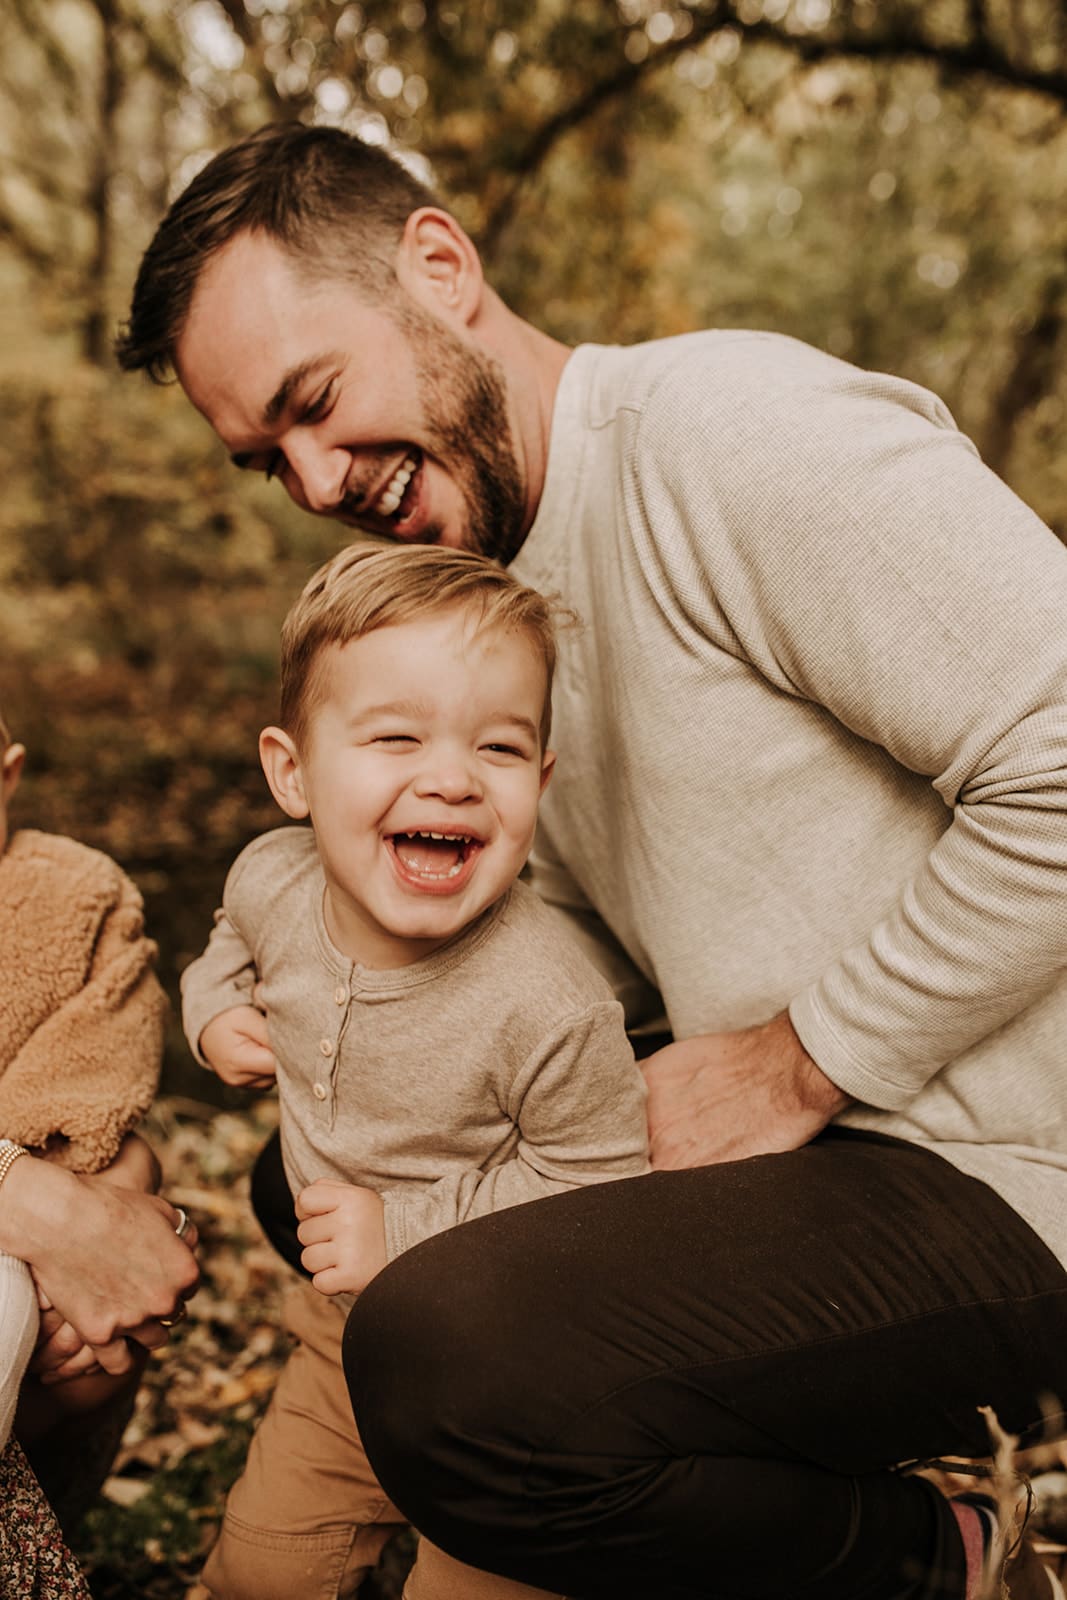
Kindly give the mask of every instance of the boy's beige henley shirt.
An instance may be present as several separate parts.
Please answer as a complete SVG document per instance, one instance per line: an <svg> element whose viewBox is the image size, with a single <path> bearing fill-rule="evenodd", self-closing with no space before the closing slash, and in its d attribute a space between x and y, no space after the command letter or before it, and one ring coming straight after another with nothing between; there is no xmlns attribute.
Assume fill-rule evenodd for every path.
<svg viewBox="0 0 1067 1600"><path fill-rule="evenodd" d="M182 975L183 1022L194 1053L203 1027L222 1010L250 1002L257 973L279 1071L282 1152L293 1194L319 1177L368 1186L384 1197L388 1257L460 1221L586 1183L634 1175L648 1170L644 1083L625 1034L622 1010L601 977L561 933L555 919L526 885L517 884L462 934L424 959L393 971L370 970L340 954L327 935L323 913L324 879L310 828L283 828L255 839L233 864L208 948Z"/></svg>

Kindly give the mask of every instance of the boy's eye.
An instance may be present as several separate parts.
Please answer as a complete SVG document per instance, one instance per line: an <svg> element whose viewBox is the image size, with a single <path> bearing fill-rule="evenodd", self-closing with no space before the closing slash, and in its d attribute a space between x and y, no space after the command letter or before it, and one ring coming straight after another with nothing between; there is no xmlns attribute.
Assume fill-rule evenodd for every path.
<svg viewBox="0 0 1067 1600"><path fill-rule="evenodd" d="M375 736L373 742L379 744L398 746L414 745L418 742L413 735L398 734L384 734Z"/></svg>
<svg viewBox="0 0 1067 1600"><path fill-rule="evenodd" d="M526 753L522 748L511 745L500 743L491 743L484 747L491 753L504 755L521 759L525 759Z"/></svg>

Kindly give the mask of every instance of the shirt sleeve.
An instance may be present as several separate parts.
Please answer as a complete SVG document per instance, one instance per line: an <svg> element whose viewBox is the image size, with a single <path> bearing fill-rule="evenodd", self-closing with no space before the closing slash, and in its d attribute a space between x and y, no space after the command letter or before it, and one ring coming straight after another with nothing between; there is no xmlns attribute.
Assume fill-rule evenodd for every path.
<svg viewBox="0 0 1067 1600"><path fill-rule="evenodd" d="M534 847L526 869L526 879L570 939L605 980L623 1008L627 1030L666 1033L669 1029L661 996L655 986L639 969L595 910L553 848L543 828L539 827Z"/></svg>
<svg viewBox="0 0 1067 1600"><path fill-rule="evenodd" d="M844 376L801 393L762 374L712 417L691 408L688 430L651 440L659 504L686 500L685 525L698 528L696 556L716 604L704 606L703 617L778 690L821 706L859 740L882 746L903 769L928 776L947 809L948 825L890 911L789 1005L801 1042L828 1076L854 1098L885 1109L902 1108L941 1066L1029 1005L1067 964L1067 919L1063 914L1067 832L1067 551L1034 514L984 465L936 399L913 387L839 367ZM734 465L708 473L708 458Z"/></svg>
<svg viewBox="0 0 1067 1600"><path fill-rule="evenodd" d="M209 1065L200 1051L199 1041L205 1027L219 1014L235 1007L252 1004L257 972L251 951L243 936L234 924L225 907L215 912L215 924L204 952L184 969L180 980L183 1028L193 1056L205 1067Z"/></svg>
<svg viewBox="0 0 1067 1600"><path fill-rule="evenodd" d="M115 1157L124 1136L149 1109L158 1083L167 1002L153 970L157 946L144 935L141 896L132 882L115 868L115 888L101 912L85 983L34 1031L0 1077L0 1126L6 1136L31 1147L46 1147L54 1160L76 1170L99 1170Z"/></svg>
<svg viewBox="0 0 1067 1600"><path fill-rule="evenodd" d="M386 1243L390 1259L424 1239L464 1221L523 1202L597 1182L641 1174L648 1170L644 1082L627 1041L621 1008L614 1001L602 1001L561 1023L535 1050L513 1082L508 1110L518 1129L518 1141L512 1157L491 1168L449 1175L419 1194L397 1189L384 1192Z"/></svg>

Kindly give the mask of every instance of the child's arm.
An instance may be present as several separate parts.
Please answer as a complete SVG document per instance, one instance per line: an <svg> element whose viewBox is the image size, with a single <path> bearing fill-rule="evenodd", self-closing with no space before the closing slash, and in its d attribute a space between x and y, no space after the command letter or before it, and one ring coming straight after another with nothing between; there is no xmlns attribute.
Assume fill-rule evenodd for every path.
<svg viewBox="0 0 1067 1600"><path fill-rule="evenodd" d="M271 1088L276 1080L277 1066L270 1044L265 1015L253 1004L257 975L254 959L245 940L224 909L216 913L215 925L204 953L186 968L181 978L183 1028L195 1057L229 1085L247 1089Z"/></svg>
<svg viewBox="0 0 1067 1600"><path fill-rule="evenodd" d="M625 1033L621 1006L601 1000L556 1028L537 1050L511 1088L511 1112L520 1136L514 1155L496 1166L450 1175L420 1193L398 1188L379 1195L368 1189L320 1179L297 1196L298 1236L305 1247L303 1261L322 1293L360 1292L387 1261L429 1236L468 1219L585 1184L644 1173L649 1170L644 1082Z"/></svg>
<svg viewBox="0 0 1067 1600"><path fill-rule="evenodd" d="M127 1131L139 1121L151 1103L157 1084L167 1003L154 973L155 944L144 936L140 895L130 880L115 867L108 883L108 899L100 898L100 920L84 985L35 1029L0 1078L0 1128L18 1143L45 1151L62 1166L96 1170L114 1158Z"/></svg>

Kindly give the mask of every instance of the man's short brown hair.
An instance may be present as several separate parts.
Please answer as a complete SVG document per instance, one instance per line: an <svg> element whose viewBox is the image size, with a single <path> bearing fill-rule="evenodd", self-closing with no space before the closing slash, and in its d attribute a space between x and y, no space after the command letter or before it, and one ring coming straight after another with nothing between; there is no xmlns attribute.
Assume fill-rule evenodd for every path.
<svg viewBox="0 0 1067 1600"><path fill-rule="evenodd" d="M277 241L310 278L339 277L353 281L375 300L383 299L395 285L394 257L408 216L420 207L437 203L432 193L389 154L333 127L306 127L295 123L267 125L222 151L207 164L169 208L142 260L133 292L129 319L116 341L115 352L122 370L146 370L153 381L162 382L170 375L174 355L200 275L211 257L240 233L258 231Z"/></svg>
<svg viewBox="0 0 1067 1600"><path fill-rule="evenodd" d="M477 628L524 632L543 660L546 673L545 699L539 731L542 749L546 748L551 720L551 692L557 654L556 619L574 622L574 614L522 583L492 561L468 551L434 546L391 546L358 543L339 552L312 577L286 617L282 630L280 723L299 747L306 738L309 718L323 695L322 653L331 645L342 645L386 626L408 622L454 607L470 608Z"/></svg>

